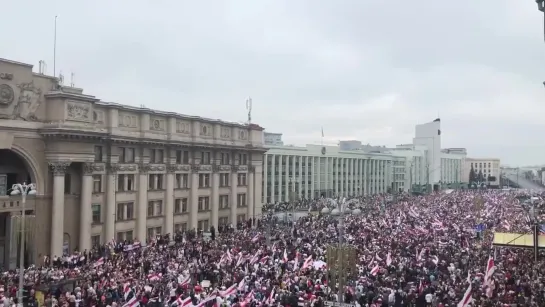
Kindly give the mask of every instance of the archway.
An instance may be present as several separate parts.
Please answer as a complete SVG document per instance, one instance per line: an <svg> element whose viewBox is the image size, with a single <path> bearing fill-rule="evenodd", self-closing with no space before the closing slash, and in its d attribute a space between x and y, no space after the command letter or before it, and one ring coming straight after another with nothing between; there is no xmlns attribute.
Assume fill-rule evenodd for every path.
<svg viewBox="0 0 545 307"><path fill-rule="evenodd" d="M33 183L38 186L41 185L35 168L32 162L22 155L16 150L4 149L0 149L0 196L9 194L13 184L20 183Z"/></svg>

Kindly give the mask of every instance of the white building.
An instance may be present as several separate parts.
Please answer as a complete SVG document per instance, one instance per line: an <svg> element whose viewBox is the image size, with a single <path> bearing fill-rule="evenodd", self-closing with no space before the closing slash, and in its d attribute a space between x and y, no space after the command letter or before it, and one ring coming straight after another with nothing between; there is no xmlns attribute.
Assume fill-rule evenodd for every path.
<svg viewBox="0 0 545 307"><path fill-rule="evenodd" d="M477 175L481 171L485 179L487 180L491 177L495 177L493 181L487 181L491 185L495 186L499 186L500 172L500 159L496 158L466 158L464 168L464 176L463 174L464 181L469 182L471 168L473 168Z"/></svg>
<svg viewBox="0 0 545 307"><path fill-rule="evenodd" d="M341 151L338 146L305 145L305 147L283 146L270 146L264 157L263 201L268 203L290 201L290 192L294 193L294 198L316 198L321 196L330 197L338 195L343 196L384 193L388 191L392 181L392 161L404 160L400 158L393 159L392 154L371 153L357 150L347 151Z"/></svg>
<svg viewBox="0 0 545 307"><path fill-rule="evenodd" d="M287 146L264 146L269 149L265 154L263 166L263 201L268 203L290 200L290 191L294 192L294 198L313 198L323 196L330 197L335 195L346 196L391 192L408 191L412 188L421 190L425 188L434 190L459 187L462 182L467 182L463 176L466 154L466 150L462 148L441 149L440 119L436 119L432 122L416 126L414 139L412 144L397 145L395 149L382 146L363 145L360 141L341 141L338 146L307 145L303 147Z"/></svg>

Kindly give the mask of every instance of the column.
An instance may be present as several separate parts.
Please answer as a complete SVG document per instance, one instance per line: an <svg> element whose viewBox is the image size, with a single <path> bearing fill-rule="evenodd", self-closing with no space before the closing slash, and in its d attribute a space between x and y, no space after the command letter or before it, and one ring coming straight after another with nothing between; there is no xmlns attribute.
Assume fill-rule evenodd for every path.
<svg viewBox="0 0 545 307"><path fill-rule="evenodd" d="M310 157L311 163L313 165L309 166L311 167L312 177L311 190L310 199L314 199L315 195L315 191L316 179L317 178L315 170L315 157Z"/></svg>
<svg viewBox="0 0 545 307"><path fill-rule="evenodd" d="M189 229L197 229L198 225L198 198L199 176L199 169L200 169L199 165L192 165L191 170L191 183L190 198L191 203L190 212L189 225ZM236 179L235 182L236 185Z"/></svg>
<svg viewBox="0 0 545 307"><path fill-rule="evenodd" d="M164 234L170 234L170 238L173 239L174 235L173 221L174 213L174 178L175 174L174 173L176 169L175 165L168 165L167 168L166 178L165 213L165 219L164 217L165 225L165 229Z"/></svg>
<svg viewBox="0 0 545 307"><path fill-rule="evenodd" d="M299 187L298 191L299 199L301 199L304 197L303 194L303 188L302 190L304 180L303 173L303 167L302 169L303 162L303 158L302 156L298 156L299 168Z"/></svg>
<svg viewBox="0 0 545 307"><path fill-rule="evenodd" d="M282 196L283 191L282 174L282 167L283 157L284 156L280 155L278 157L278 192L277 202L283 202L284 200Z"/></svg>
<svg viewBox="0 0 545 307"><path fill-rule="evenodd" d="M290 201L290 194L292 190L290 184L290 179L289 181L290 176L289 169L289 156L285 156L285 168L284 166L285 174L285 183L286 189L284 200L285 201L287 202Z"/></svg>
<svg viewBox="0 0 545 307"><path fill-rule="evenodd" d="M332 158L333 160L333 166L334 164L333 171L335 180L334 187L335 194L334 197L337 197L339 194L339 165L338 167L339 159L337 158Z"/></svg>
<svg viewBox="0 0 545 307"><path fill-rule="evenodd" d="M321 193L322 195L322 158L318 157L316 157L316 159L318 166L317 165L318 173L318 196L319 198Z"/></svg>
<svg viewBox="0 0 545 307"><path fill-rule="evenodd" d="M325 195L327 198L329 195L330 183L331 179L329 167L329 159L330 158L326 157L323 159L325 160L324 165L325 173L324 177Z"/></svg>
<svg viewBox="0 0 545 307"><path fill-rule="evenodd" d="M211 226L213 226L216 231L218 230L219 214L219 193L220 177L219 173L220 169L219 165L214 164L212 167L212 197L211 202L212 200L211 209Z"/></svg>
<svg viewBox="0 0 545 307"><path fill-rule="evenodd" d="M18 265L17 260L18 260L17 256L18 250L18 235L16 230L12 228L12 223L14 223L14 213L5 213L5 239L6 239L4 247L5 248L4 253L4 269L15 270Z"/></svg>
<svg viewBox="0 0 545 307"><path fill-rule="evenodd" d="M110 164L107 169L106 180L107 185L106 190L106 203L104 231L104 242L109 242L115 238L116 206L116 180L117 172L119 168L117 164Z"/></svg>
<svg viewBox="0 0 545 307"><path fill-rule="evenodd" d="M345 196L344 191L344 158L339 158L339 173L340 171L339 178L340 186L339 197Z"/></svg>
<svg viewBox="0 0 545 307"><path fill-rule="evenodd" d="M262 186L261 184L263 179L263 175L262 166L258 165L255 166L254 175L254 208L253 206L254 213L253 213L256 218L262 214L262 210L263 202L261 202L262 198L261 199L262 191Z"/></svg>
<svg viewBox="0 0 545 307"><path fill-rule="evenodd" d="M139 164L139 177L138 181L139 185L138 190L138 198L136 212L136 239L143 243L147 241L147 206L148 198L147 194L148 190L148 177L149 165Z"/></svg>
<svg viewBox="0 0 545 307"><path fill-rule="evenodd" d="M276 179L275 174L276 170L275 165L276 156L275 155L271 155L271 171L270 169L271 175L271 194L270 203L275 203L276 201L275 193ZM265 198L265 202L266 204L266 200Z"/></svg>
<svg viewBox="0 0 545 307"><path fill-rule="evenodd" d="M268 171L268 156L270 156L266 154L264 155L263 166L263 170L264 168L263 175L263 179L264 177L263 184L263 196L262 203L267 203L268 201L268 178L269 180ZM275 184L273 183L272 183L273 185Z"/></svg>
<svg viewBox="0 0 545 307"><path fill-rule="evenodd" d="M307 156L304 157L305 169L305 197L306 199L310 199L309 192L309 181L313 179L311 178L313 177L309 176L310 169L309 164L309 157Z"/></svg>
<svg viewBox="0 0 545 307"><path fill-rule="evenodd" d="M93 181L92 177L93 169L93 164L89 163L84 163L83 167L82 186L81 194L80 213L80 223L79 246L80 251L90 250L91 246L90 238L91 238L92 210L91 200L92 196L92 189Z"/></svg>
<svg viewBox="0 0 545 307"><path fill-rule="evenodd" d="M49 165L50 169L53 174L53 188L52 211L51 239L50 244L50 256L63 256L64 222L64 201L65 173L71 162L50 162Z"/></svg>
<svg viewBox="0 0 545 307"><path fill-rule="evenodd" d="M255 204L254 200L255 174L255 167L251 165L248 169L248 183L247 204L247 219L251 219L254 218L254 208ZM254 226L256 225L251 224Z"/></svg>
<svg viewBox="0 0 545 307"><path fill-rule="evenodd" d="M231 218L230 219L234 229L236 229L237 225L237 187L238 181L237 183L238 177L238 165L233 165L232 167L231 180L231 192L230 197L231 195L230 206L230 214Z"/></svg>

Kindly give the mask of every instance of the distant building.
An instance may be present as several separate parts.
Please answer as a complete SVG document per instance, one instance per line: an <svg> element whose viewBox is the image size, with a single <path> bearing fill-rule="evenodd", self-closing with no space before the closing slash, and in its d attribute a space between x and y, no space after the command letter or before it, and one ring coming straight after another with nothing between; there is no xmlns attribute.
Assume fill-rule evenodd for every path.
<svg viewBox="0 0 545 307"><path fill-rule="evenodd" d="M486 182L493 186L499 186L500 182L500 159L496 158L466 158L465 162L464 171L464 179L469 182L471 168L473 168L475 173L477 174L481 171L483 175ZM495 180L488 180L492 178Z"/></svg>
<svg viewBox="0 0 545 307"><path fill-rule="evenodd" d="M284 144L284 142L282 140L282 135L284 134L278 133L274 133L264 132L264 144L270 146L283 146Z"/></svg>

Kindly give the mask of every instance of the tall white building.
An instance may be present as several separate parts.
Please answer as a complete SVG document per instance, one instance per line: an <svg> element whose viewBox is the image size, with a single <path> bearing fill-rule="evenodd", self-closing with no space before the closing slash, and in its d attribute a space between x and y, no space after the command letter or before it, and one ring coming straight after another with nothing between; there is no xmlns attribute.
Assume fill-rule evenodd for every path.
<svg viewBox="0 0 545 307"><path fill-rule="evenodd" d="M339 196L347 196L382 193L388 192L392 182L393 167L392 162L403 159L393 159L392 154L371 153L357 150L347 151L341 151L338 146L305 145L305 147L283 146L270 146L264 157L263 201L267 203L289 201L291 192L295 199Z"/></svg>

